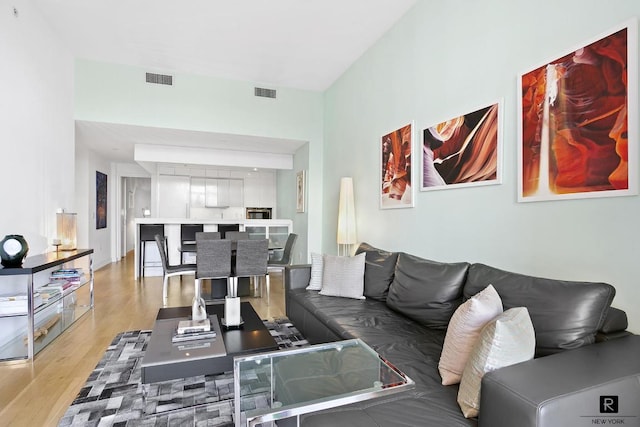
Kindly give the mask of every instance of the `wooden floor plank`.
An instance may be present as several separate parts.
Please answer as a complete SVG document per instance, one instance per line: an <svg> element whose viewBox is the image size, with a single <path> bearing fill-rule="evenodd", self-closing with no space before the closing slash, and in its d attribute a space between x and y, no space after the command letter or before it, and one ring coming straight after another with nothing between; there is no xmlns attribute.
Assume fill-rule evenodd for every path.
<svg viewBox="0 0 640 427"><path fill-rule="evenodd" d="M162 280L158 277L149 277L133 280L133 256L131 252L120 262L111 264L95 272L94 290L95 307L37 355L32 363L0 365L0 424L19 427L55 426L66 410L116 334L125 330L152 329L158 309L162 307ZM271 291L270 304L266 304L266 292L263 298L242 298L250 302L262 319L271 319L284 316L284 304L282 274L271 274ZM189 306L193 297L194 283L193 277L175 277L170 280L168 306Z"/></svg>

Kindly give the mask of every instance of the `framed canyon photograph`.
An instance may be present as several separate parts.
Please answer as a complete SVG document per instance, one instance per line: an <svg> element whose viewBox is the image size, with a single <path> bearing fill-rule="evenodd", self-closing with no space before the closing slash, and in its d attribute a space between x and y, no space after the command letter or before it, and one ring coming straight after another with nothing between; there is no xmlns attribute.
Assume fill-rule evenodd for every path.
<svg viewBox="0 0 640 427"><path fill-rule="evenodd" d="M437 190L473 186L498 184L502 181L501 103L497 102L473 110L467 113L438 123L423 130L422 151L422 171L420 187L421 191Z"/></svg>
<svg viewBox="0 0 640 427"><path fill-rule="evenodd" d="M519 124L518 161L518 198L519 202L633 195L637 194L638 112L637 25L634 20L574 49L523 74L518 79Z"/></svg>
<svg viewBox="0 0 640 427"><path fill-rule="evenodd" d="M413 207L414 200L413 191L412 173L413 129L413 122L382 136L380 143L380 203L381 209L400 208L404 208Z"/></svg>

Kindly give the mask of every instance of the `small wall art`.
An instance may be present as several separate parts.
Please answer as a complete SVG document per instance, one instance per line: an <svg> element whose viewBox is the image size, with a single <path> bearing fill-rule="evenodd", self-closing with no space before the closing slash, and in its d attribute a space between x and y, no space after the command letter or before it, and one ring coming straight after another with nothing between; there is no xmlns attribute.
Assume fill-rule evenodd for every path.
<svg viewBox="0 0 640 427"><path fill-rule="evenodd" d="M497 102L436 124L423 130L421 191L426 191L471 186L499 184L502 176L501 151L500 103Z"/></svg>
<svg viewBox="0 0 640 427"><path fill-rule="evenodd" d="M635 20L523 74L518 79L519 123L518 164L519 191L517 200L522 202L535 201L633 195L637 194L637 146L638 142L637 75L637 25Z"/></svg>
<svg viewBox="0 0 640 427"><path fill-rule="evenodd" d="M96 170L96 229L102 229L107 227L107 175Z"/></svg>
<svg viewBox="0 0 640 427"><path fill-rule="evenodd" d="M299 213L305 213L306 187L306 174L304 170L302 170L297 172L296 177L296 211Z"/></svg>
<svg viewBox="0 0 640 427"><path fill-rule="evenodd" d="M412 180L413 123L411 123L382 136L380 143L380 157L381 161L380 166L380 205L382 209L414 207L413 183Z"/></svg>

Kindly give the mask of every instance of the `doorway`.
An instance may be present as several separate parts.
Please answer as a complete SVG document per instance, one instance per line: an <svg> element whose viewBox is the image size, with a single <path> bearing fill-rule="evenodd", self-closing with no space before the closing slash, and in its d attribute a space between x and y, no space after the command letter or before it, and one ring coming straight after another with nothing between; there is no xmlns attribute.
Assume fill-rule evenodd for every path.
<svg viewBox="0 0 640 427"><path fill-rule="evenodd" d="M121 253L124 257L128 252L134 250L135 246L135 219L144 217L149 214L151 207L151 178L127 177L123 177L121 185L123 198L122 203L122 220Z"/></svg>

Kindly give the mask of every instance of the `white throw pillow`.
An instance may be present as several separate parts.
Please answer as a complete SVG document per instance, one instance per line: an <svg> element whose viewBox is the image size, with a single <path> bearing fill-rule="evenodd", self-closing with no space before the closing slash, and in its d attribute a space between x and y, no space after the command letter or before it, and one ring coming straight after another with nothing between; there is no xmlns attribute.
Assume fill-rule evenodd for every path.
<svg viewBox="0 0 640 427"><path fill-rule="evenodd" d="M334 296L361 299L365 299L364 294L364 276L366 253L362 253L353 257L324 255L324 264L321 295Z"/></svg>
<svg viewBox="0 0 640 427"><path fill-rule="evenodd" d="M308 290L314 290L318 291L322 288L323 266L323 255L316 253L311 253L311 269L309 285L305 288Z"/></svg>
<svg viewBox="0 0 640 427"><path fill-rule="evenodd" d="M442 380L442 385L449 385L459 383L466 364L470 354L484 326L503 312L503 308L501 299L494 287L490 284L485 289L478 293L458 307L449 322L438 367Z"/></svg>
<svg viewBox="0 0 640 427"><path fill-rule="evenodd" d="M525 307L516 307L506 311L484 327L476 344L473 349L463 373L458 393L457 400L466 418L474 417L478 415L480 408L481 381L484 374L499 368L526 361L533 358L535 350L535 332L528 311Z"/></svg>

